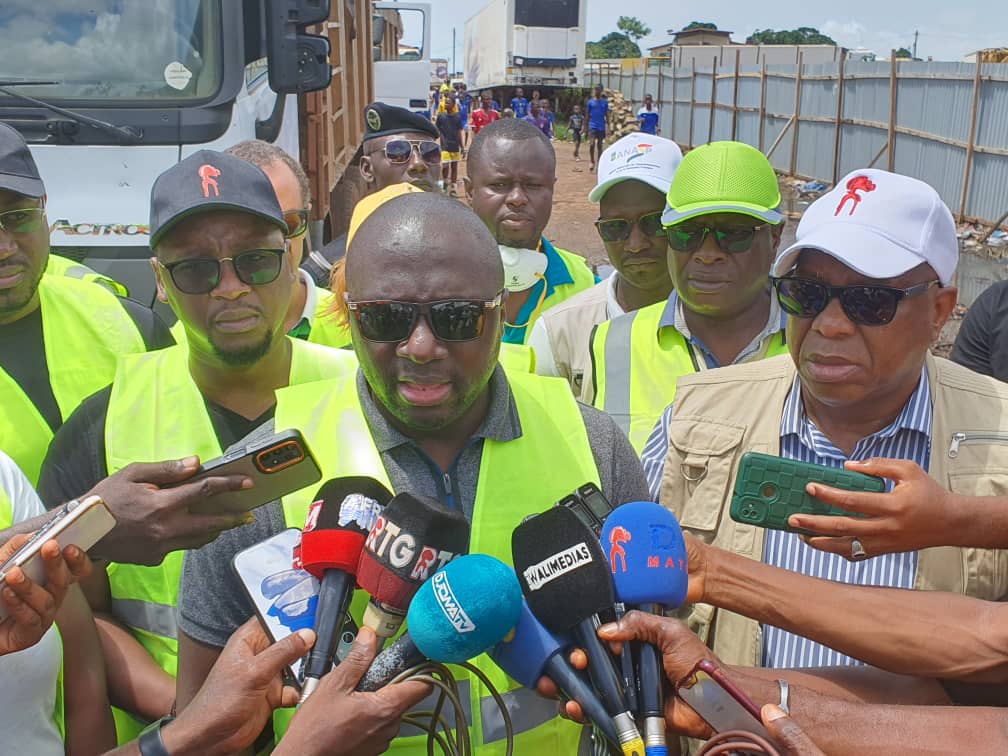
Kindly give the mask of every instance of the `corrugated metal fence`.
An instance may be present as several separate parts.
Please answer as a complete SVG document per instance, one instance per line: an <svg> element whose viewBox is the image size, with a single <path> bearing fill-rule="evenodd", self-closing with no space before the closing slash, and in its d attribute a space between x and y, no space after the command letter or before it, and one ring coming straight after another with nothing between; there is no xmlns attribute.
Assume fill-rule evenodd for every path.
<svg viewBox="0 0 1008 756"><path fill-rule="evenodd" d="M762 66L719 65L714 55L706 69L694 60L688 67L673 68L668 60L658 59L609 67L592 78L624 93L636 105L647 91L660 106L662 134L688 147L714 140L734 139L752 144L768 154L773 165L783 173L833 184L847 172L866 167L879 167L916 177L933 185L959 219L992 223L1008 210L1008 64L911 62L851 62Z"/></svg>

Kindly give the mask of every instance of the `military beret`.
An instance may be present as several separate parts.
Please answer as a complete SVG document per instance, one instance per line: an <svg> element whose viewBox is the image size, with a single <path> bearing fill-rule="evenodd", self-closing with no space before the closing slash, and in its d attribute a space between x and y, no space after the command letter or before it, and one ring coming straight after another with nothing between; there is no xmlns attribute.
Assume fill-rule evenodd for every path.
<svg viewBox="0 0 1008 756"><path fill-rule="evenodd" d="M381 102L375 102L366 106L364 113L365 129L364 141L380 137L411 132L425 133L435 140L439 138L439 132L432 122L425 116L400 107L394 106Z"/></svg>

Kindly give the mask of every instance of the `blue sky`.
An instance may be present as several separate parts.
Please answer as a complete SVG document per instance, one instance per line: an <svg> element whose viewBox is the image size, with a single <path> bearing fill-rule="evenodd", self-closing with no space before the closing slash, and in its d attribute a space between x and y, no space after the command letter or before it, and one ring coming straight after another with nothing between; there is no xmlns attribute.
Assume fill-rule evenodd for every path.
<svg viewBox="0 0 1008 756"><path fill-rule="evenodd" d="M684 0L673 3L657 3L652 0L622 0L618 3L601 0L588 0L587 34L590 41L614 30L619 15L636 16L652 28L652 34L641 42L642 48L668 41L667 29L682 27L693 20L714 22L721 28L733 31L735 41L743 41L752 31L763 28L790 29L802 26L815 27L828 34L840 44L852 48L865 47L887 56L890 49L912 45L914 29L919 30L918 55L924 58L931 56L936 60L959 60L969 52L985 47L1008 46L1008 3L988 0L961 0L953 3L934 0L841 0L828 3L811 3L806 0L779 0L718 3L714 11L709 0ZM457 28L456 56L460 67L463 54L463 31L466 18L487 4L486 0L429 0L433 7L433 56L450 58L452 47L452 26Z"/></svg>

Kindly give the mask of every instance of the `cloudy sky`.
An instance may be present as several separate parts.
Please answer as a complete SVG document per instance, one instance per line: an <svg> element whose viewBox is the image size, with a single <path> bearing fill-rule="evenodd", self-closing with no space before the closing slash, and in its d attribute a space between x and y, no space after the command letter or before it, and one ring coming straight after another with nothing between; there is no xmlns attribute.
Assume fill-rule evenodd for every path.
<svg viewBox="0 0 1008 756"><path fill-rule="evenodd" d="M591 41L615 29L619 15L635 15L653 30L642 42L642 48L668 41L667 29L680 28L694 20L714 22L720 28L734 31L734 41L743 41L753 30L766 28L787 29L808 26L818 28L844 46L851 48L865 47L887 56L891 48L912 47L914 30L919 30L918 55L923 58L931 56L936 60L959 60L967 53L985 47L1008 46L1008 3L988 0L962 0L952 3L935 0L845 0L828 3L811 3L806 0L772 0L768 2L731 2L712 4L707 0L683 0L667 3L650 0L622 0L618 3L602 0L588 0L587 35ZM462 66L464 25L466 19L486 4L486 0L431 0L433 7L433 56L451 58L453 25L457 28L457 65Z"/></svg>

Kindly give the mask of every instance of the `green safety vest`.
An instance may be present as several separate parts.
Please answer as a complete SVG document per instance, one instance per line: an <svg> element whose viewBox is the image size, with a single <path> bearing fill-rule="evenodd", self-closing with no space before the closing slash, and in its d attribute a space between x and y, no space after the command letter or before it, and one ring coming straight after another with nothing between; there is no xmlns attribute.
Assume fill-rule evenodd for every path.
<svg viewBox="0 0 1008 756"><path fill-rule="evenodd" d="M535 373L535 355L533 349L526 345L506 343L501 343L501 348L498 357L499 362L510 376L512 372Z"/></svg>
<svg viewBox="0 0 1008 756"><path fill-rule="evenodd" d="M316 287L318 296L314 319L306 339L305 337L295 333L300 326L296 323L289 335L299 339L329 347L343 349L351 347L351 339L349 327L344 324L337 323L334 317L329 312L332 306L333 295L326 290ZM181 320L176 320L170 330L177 344L185 344L187 340L187 335Z"/></svg>
<svg viewBox="0 0 1008 756"><path fill-rule="evenodd" d="M62 658L57 677L54 703L53 720L61 737L65 740L66 736L65 725L64 689L63 681L64 670ZM8 492L0 485L0 530L4 530L13 526L13 509ZM53 624L55 629L62 649L62 637L57 626Z"/></svg>
<svg viewBox="0 0 1008 756"><path fill-rule="evenodd" d="M635 450L640 454L662 413L674 400L678 377L706 369L704 361L697 358L691 346L679 331L669 327L659 334L659 324L668 302L662 301L598 324L591 334L590 347L593 367L594 395L593 406L608 413L629 438ZM763 350L754 355L755 359L787 353L784 332L780 331L772 336Z"/></svg>
<svg viewBox="0 0 1008 756"><path fill-rule="evenodd" d="M98 273L82 263L54 254L50 253L45 273L53 275L63 276L99 284L120 296L129 297L129 291L126 286L113 279Z"/></svg>
<svg viewBox="0 0 1008 756"><path fill-rule="evenodd" d="M530 317L525 327L523 343L527 343L528 338L534 324L542 313L581 292L592 287L597 283L594 275L587 265L584 258L576 254L554 246L555 251L563 261L574 283L562 283L555 286L552 293L546 296L537 313Z"/></svg>
<svg viewBox="0 0 1008 756"><path fill-rule="evenodd" d="M177 346L146 354L122 357L117 367L105 425L106 461L109 475L135 461L147 462L179 458L195 454L202 460L210 460L222 454L204 399L190 376L186 348ZM162 669L175 677L177 670L177 635L176 610L184 551L169 553L159 566L150 566L110 563L108 569L113 614L126 624ZM357 368L356 358L351 352L326 348L289 339L292 350L290 380L292 384L311 382L344 374L353 377Z"/></svg>
<svg viewBox="0 0 1008 756"><path fill-rule="evenodd" d="M115 295L100 287L70 278L43 275L38 288L40 301L44 347L52 390L64 422L85 398L108 385L112 381L117 357L122 354L144 352L145 346L142 335ZM11 376L0 368L0 401L3 407L3 420L0 424L0 448L12 457L33 485L37 483L41 465L53 436L53 431L28 396Z"/></svg>
<svg viewBox="0 0 1008 756"><path fill-rule="evenodd" d="M507 374L521 421L522 437L509 442L484 441L471 531L470 552L489 554L511 565L511 533L524 517L547 509L552 503L589 481L599 484L599 477L581 414L566 381L518 372ZM353 375L340 379L282 389L278 394L277 427L297 427L303 432L322 467L325 479L354 475L371 476L392 488L362 410ZM557 705L509 679L485 654L473 661L501 693L513 718L515 754L577 754L582 727L557 717ZM500 756L505 753L503 721L487 689L460 669L453 669L459 682L477 756ZM285 522L290 527L303 527L314 491L305 489L283 499ZM396 738L388 753L415 756L426 755L426 735ZM274 713L274 725L278 738L285 730L294 710L284 709ZM350 610L359 623L367 595L358 590Z"/></svg>

